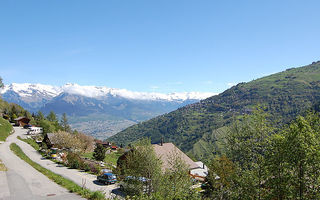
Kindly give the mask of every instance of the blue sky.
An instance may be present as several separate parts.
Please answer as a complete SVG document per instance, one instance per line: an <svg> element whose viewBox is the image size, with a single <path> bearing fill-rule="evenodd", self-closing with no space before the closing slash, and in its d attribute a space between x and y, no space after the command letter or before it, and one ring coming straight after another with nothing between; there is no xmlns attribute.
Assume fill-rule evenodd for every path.
<svg viewBox="0 0 320 200"><path fill-rule="evenodd" d="M13 82L22 83L26 82L59 85L67 83L77 83L81 85L96 85L140 91L171 92L195 91L210 92L221 92L234 83L245 82L292 67L302 66L320 59L320 11L319 13L320 1L282 0L251 1L185 0L144 0L62 1L39 1L26 0L4 1L0 2L0 73L6 85Z"/></svg>

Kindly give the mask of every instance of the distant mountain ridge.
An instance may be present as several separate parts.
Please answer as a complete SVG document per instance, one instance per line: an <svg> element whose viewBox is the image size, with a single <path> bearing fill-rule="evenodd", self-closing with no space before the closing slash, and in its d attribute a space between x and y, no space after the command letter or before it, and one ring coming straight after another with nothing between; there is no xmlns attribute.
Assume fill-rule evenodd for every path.
<svg viewBox="0 0 320 200"><path fill-rule="evenodd" d="M82 86L75 84L68 83L62 86L54 86L41 84L19 83L13 83L9 85L5 85L3 89L0 89L0 93L6 100L11 98L15 99L19 98L19 101L23 102L27 104L37 102L47 102L58 96L64 94L62 93L93 98L99 99L110 96L133 100L165 101L174 101L201 100L214 95L217 93L203 92L193 92L171 93L167 94L151 92L152 93L142 92L137 92L131 91L124 89L120 89L110 88L103 86ZM27 106L29 110L41 108L44 105L38 104L42 106L32 105L34 106Z"/></svg>
<svg viewBox="0 0 320 200"><path fill-rule="evenodd" d="M191 104L180 108L175 111L157 117L130 127L111 137L110 140L125 145L133 142L143 137L150 137L153 143L160 142L161 138L164 138L165 142L173 142L185 152L187 152L199 158L207 157L221 152L221 143L228 125L233 121L234 117L251 112L252 108L258 105L264 106L271 115L273 120L279 123L285 123L291 120L298 114L310 108L320 100L320 62L315 62L310 65L302 67L290 69L246 83L241 83L217 95L208 98L197 103Z"/></svg>
<svg viewBox="0 0 320 200"><path fill-rule="evenodd" d="M81 86L77 84L66 84L60 87L48 85L23 83L24 84L13 83L6 86L0 91L2 98L9 102L17 103L31 112L36 112L40 110L46 114L50 112L51 110L58 114L67 113L70 119L71 125L81 131L85 131L90 134L95 133L95 136L103 139L131 125L171 111L188 104L193 103L213 95L215 93L186 92L182 93L173 93L167 94L157 93L135 92L124 89L118 89L101 86ZM96 126L100 126L98 132ZM103 131L108 129L108 133ZM87 126L83 126L84 122Z"/></svg>

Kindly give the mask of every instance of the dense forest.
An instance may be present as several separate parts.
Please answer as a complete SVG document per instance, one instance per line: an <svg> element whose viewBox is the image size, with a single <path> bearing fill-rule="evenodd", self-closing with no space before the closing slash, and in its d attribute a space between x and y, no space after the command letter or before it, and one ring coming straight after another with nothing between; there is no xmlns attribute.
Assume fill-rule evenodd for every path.
<svg viewBox="0 0 320 200"><path fill-rule="evenodd" d="M320 62L315 62L307 66L296 68L290 68L285 71L268 76L246 83L241 83L227 90L220 94L201 101L198 103L188 105L170 113L163 115L157 117L130 127L110 138L110 140L120 144L126 145L133 142L142 137L150 137L153 143L159 143L162 137L167 142L173 142L181 149L198 159L207 158L221 153L224 149L221 144L229 125L244 114L251 113L253 108L257 106L263 106L265 111L270 114L273 122L279 126L287 123L294 119L295 116L310 108L316 103L320 96Z"/></svg>

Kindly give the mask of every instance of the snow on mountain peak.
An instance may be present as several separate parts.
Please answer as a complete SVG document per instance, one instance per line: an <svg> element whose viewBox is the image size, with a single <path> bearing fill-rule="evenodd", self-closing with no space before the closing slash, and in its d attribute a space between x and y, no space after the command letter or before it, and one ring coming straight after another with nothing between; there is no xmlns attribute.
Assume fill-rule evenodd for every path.
<svg viewBox="0 0 320 200"><path fill-rule="evenodd" d="M71 94L79 95L93 98L107 95L109 93L109 89L105 87L89 86L81 86L77 84L74 84L68 83L64 85L61 88L63 92Z"/></svg>
<svg viewBox="0 0 320 200"><path fill-rule="evenodd" d="M59 87L48 85L40 84L20 83L13 83L9 85L5 85L3 89L1 90L0 91L1 94L3 94L10 90L15 92L21 96L22 97L30 97L36 93L37 92L47 96L54 97L61 93L61 91Z"/></svg>
<svg viewBox="0 0 320 200"><path fill-rule="evenodd" d="M66 93L71 94L84 96L92 98L96 98L105 96L109 95L138 100L164 100L169 101L180 100L184 101L190 99L194 99L199 100L207 98L211 96L216 95L216 93L212 93L206 92L207 93L197 92L191 92L173 93L167 94L159 93L151 92L153 93L141 92L137 92L131 91L124 89L120 89L110 88L103 86L81 86L77 84L72 83L68 83L60 87L56 86L47 85L41 84L19 83L14 83L7 85L0 91L1 95L10 90L11 90L17 93L22 97L30 97L36 92L40 93L47 96L53 97L57 96L62 93Z"/></svg>

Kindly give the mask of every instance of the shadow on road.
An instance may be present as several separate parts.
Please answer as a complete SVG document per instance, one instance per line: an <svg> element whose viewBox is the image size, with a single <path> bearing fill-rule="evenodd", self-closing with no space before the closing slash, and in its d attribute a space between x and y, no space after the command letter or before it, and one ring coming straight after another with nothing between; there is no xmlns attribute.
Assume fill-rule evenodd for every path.
<svg viewBox="0 0 320 200"><path fill-rule="evenodd" d="M107 185L103 183L102 183L97 180L94 180L93 182L94 184L102 186L103 185Z"/></svg>
<svg viewBox="0 0 320 200"><path fill-rule="evenodd" d="M115 194L117 196L126 197L126 195L119 189L121 188L115 188L117 189L113 189L111 193Z"/></svg>

